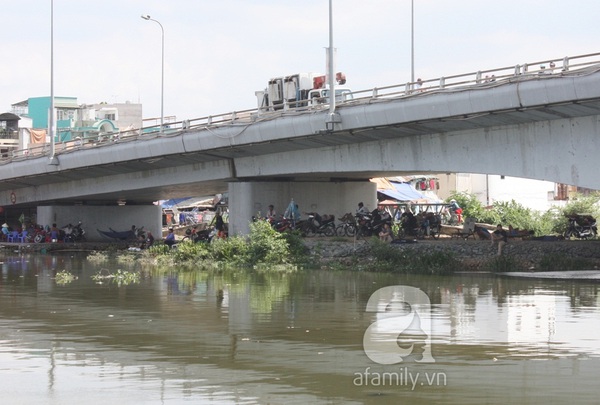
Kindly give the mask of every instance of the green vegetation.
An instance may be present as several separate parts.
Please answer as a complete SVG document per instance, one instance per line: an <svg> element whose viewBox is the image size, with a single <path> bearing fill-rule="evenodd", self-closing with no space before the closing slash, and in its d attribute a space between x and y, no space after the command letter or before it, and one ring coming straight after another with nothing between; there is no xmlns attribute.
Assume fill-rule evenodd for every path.
<svg viewBox="0 0 600 405"><path fill-rule="evenodd" d="M108 259L108 254L104 252L98 252L96 251L91 253L87 256L87 260L93 262L97 263L106 262Z"/></svg>
<svg viewBox="0 0 600 405"><path fill-rule="evenodd" d="M65 285L77 279L77 276L76 276L69 272L65 270L56 273L55 280L57 284L61 285Z"/></svg>
<svg viewBox="0 0 600 405"><path fill-rule="evenodd" d="M177 244L176 249L170 249L164 245L156 245L144 252L144 256L154 258L156 263L164 265L175 264L186 267L195 268L219 268L231 266L240 267L249 267L257 269L263 269L267 268L281 270L295 269L299 265L309 265L310 259L300 235L295 233L280 233L276 231L264 220L250 223L250 232L248 237L232 236L226 239L215 239L210 243L194 243L186 241Z"/></svg>
<svg viewBox="0 0 600 405"><path fill-rule="evenodd" d="M105 269L103 269L91 277L96 283L101 284L106 281L110 282L115 283L119 286L123 285L127 285L140 282L140 273L138 272L123 271L119 269L116 273L112 273Z"/></svg>
<svg viewBox="0 0 600 405"><path fill-rule="evenodd" d="M525 207L513 200L509 202L495 202L491 207L486 209L477 199L475 195L467 193L454 193L447 200L455 199L463 210L463 218L473 217L479 222L493 225L501 223L507 228L511 224L515 229L530 230L537 236L556 234L563 234L568 224L566 215L575 214L589 214L597 218L600 216L600 193L595 193L588 196L577 195L563 207L555 207L543 213L538 212Z"/></svg>

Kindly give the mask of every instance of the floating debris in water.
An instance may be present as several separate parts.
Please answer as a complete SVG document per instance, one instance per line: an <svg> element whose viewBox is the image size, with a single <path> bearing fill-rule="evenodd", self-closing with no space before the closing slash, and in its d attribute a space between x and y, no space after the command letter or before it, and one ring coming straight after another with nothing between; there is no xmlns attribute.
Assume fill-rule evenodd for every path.
<svg viewBox="0 0 600 405"><path fill-rule="evenodd" d="M57 284L67 284L77 279L77 276L76 276L69 272L65 270L56 273L55 279Z"/></svg>
<svg viewBox="0 0 600 405"><path fill-rule="evenodd" d="M127 285L140 282L140 273L138 272L123 271L119 269L116 273L112 273L106 269L102 269L91 277L97 284L102 284L103 280L109 280L120 285Z"/></svg>

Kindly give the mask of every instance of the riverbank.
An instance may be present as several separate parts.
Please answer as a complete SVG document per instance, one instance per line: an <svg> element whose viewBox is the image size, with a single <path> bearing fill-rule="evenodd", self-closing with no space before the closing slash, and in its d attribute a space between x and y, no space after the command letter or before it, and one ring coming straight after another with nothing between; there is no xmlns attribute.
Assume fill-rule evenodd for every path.
<svg viewBox="0 0 600 405"><path fill-rule="evenodd" d="M576 260L583 260L590 265L590 270L600 269L600 240L537 241L529 240L512 240L504 247L502 257L510 258L520 266L522 270L531 270L540 269L540 263L550 257L558 257ZM450 253L463 264L465 271L481 271L491 261L497 258L497 245L491 245L489 241L442 238L437 240L418 240L411 243L391 244L392 248L426 254L436 252L445 252ZM323 265L334 263L349 264L357 261L368 261L371 257L371 250L369 241L337 238L316 237L302 239L312 255ZM0 244L0 249L7 251L48 253L62 251L126 251L129 246L127 242L84 242L82 243L30 243L26 244L14 243L6 243Z"/></svg>
<svg viewBox="0 0 600 405"><path fill-rule="evenodd" d="M539 269L542 261L555 256L575 260L583 260L591 265L593 269L600 269L600 240L576 240L546 241L524 240L517 239L509 241L504 247L502 253L503 257L512 259L523 269L532 270ZM410 250L418 253L429 254L435 252L448 252L457 258L464 266L465 270L480 271L491 261L498 257L497 244L491 245L490 241L467 239L454 239L447 238L436 240L418 240L411 243L394 244L390 245L397 249ZM305 243L313 255L317 255L321 261L325 263L335 261L344 262L351 258L357 258L367 259L370 254L370 246L368 241L341 240L324 238L305 239Z"/></svg>

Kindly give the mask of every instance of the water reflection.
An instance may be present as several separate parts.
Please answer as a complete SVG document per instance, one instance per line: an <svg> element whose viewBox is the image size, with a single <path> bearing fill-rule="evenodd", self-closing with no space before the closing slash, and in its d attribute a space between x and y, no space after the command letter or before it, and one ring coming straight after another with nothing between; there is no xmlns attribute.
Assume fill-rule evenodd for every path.
<svg viewBox="0 0 600 405"><path fill-rule="evenodd" d="M432 403L454 403L458 398L464 403L502 403L508 402L537 403L541 401L581 403L595 396L595 376L600 375L600 342L594 329L600 317L597 283L505 279L481 275L432 277L346 272L253 273L242 270L225 272L157 272L132 263L91 263L79 255L14 255L2 256L2 276L0 280L0 389L10 398L27 403L53 400L67 404L76 392L86 391L86 403L124 402L177 403L184 401L227 403ZM414 286L425 292L431 304L431 330L420 328L430 334L434 363L418 364L418 356L401 364L383 365L371 361L362 348L365 332L377 319L377 313L366 312L367 301L378 288L396 285ZM90 277L102 268L138 271L143 275L138 285L96 284ZM393 373L407 383L409 376L424 385L383 386L366 377L360 386L355 381L357 373L362 376L367 373ZM53 276L64 269L79 277L64 287L54 283ZM429 385L426 376L444 377L445 384ZM24 394L13 388L25 385L29 388ZM407 349L413 342L401 341Z"/></svg>

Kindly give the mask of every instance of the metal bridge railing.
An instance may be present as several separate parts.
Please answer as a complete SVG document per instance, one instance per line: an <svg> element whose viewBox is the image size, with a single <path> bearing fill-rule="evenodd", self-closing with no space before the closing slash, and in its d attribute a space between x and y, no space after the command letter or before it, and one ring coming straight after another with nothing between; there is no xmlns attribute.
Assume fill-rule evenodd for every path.
<svg viewBox="0 0 600 405"><path fill-rule="evenodd" d="M549 77L561 75L578 70L600 65L600 52L578 56L550 59L486 70L481 70L457 75L453 75L419 81L355 91L336 101L338 109L347 106L417 96L433 92L450 91L477 86L484 87L532 77ZM329 109L327 103L308 106L308 102L285 103L276 111L272 107L243 110L167 123L164 129L164 133L160 134L158 125L137 129L105 134L94 140L77 140L55 143L55 155L75 152L84 149L103 147L118 143L162 137L170 137L184 134L189 131L235 125L246 126L253 123L286 115L301 114L307 111L311 112ZM12 150L0 154L0 165L43 156L50 156L50 144L34 145L22 150Z"/></svg>

